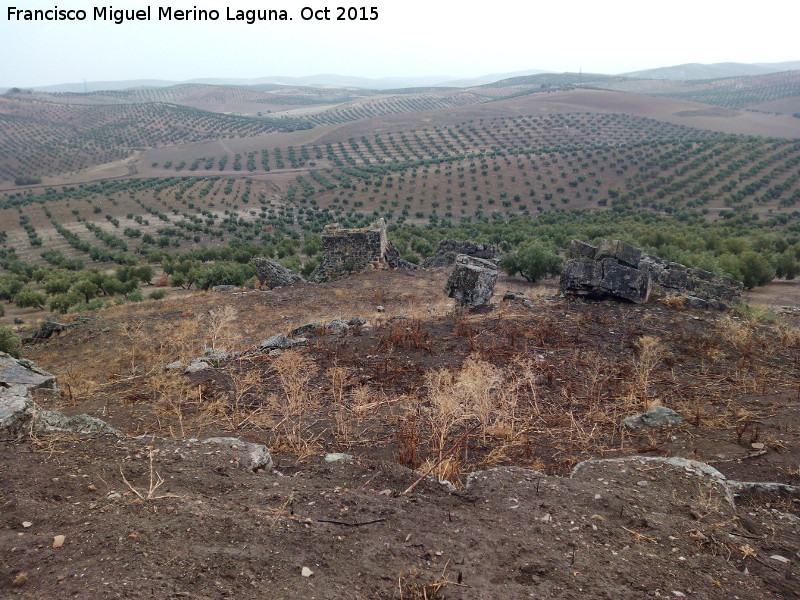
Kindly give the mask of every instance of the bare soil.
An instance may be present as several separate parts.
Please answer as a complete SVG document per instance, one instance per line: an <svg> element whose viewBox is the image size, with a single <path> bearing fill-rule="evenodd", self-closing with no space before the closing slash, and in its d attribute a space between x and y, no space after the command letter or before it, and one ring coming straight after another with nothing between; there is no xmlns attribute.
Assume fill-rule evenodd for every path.
<svg viewBox="0 0 800 600"><path fill-rule="evenodd" d="M99 312L55 338L24 348L24 355L59 376L62 398L41 403L69 414L88 412L123 430L124 438L80 439L51 435L4 443L0 468L0 589L6 597L189 598L797 598L800 499L797 495L754 493L729 503L722 485L689 469L648 462L596 463L570 476L578 462L593 458L681 456L711 464L730 479L800 485L800 337L790 320L764 326L719 313L675 309L665 305L569 302L553 296L552 289L504 277L496 289L523 291L533 298L532 308L495 301L490 309L459 315L441 291L446 271L412 272L369 272L340 282L240 294L206 293ZM193 375L163 373L165 363L202 354L203 345L244 352L269 335L335 317L366 317L367 325L340 336L325 332L297 352L227 359ZM445 434L444 457L437 453L435 374L453 373L453 394L470 383L466 375L478 364L493 381L492 398L502 397L484 434L472 409ZM245 468L242 456L190 440L220 434L268 445L276 470L255 473ZM660 402L681 413L687 423L671 429L632 433L620 428L621 419ZM306 393L307 403L301 413L281 416L274 399L292 391ZM309 376L300 387L290 388L281 369L293 355ZM325 463L327 452L349 453L354 459ZM65 535L63 547L52 548L57 535ZM287 421L297 424L298 438L286 427ZM644 374L647 355L655 366Z"/></svg>

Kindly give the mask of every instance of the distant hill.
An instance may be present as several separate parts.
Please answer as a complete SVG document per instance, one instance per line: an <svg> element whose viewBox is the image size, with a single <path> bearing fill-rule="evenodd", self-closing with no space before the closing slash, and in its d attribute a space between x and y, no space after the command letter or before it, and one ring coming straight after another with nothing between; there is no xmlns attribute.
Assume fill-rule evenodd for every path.
<svg viewBox="0 0 800 600"><path fill-rule="evenodd" d="M557 86L585 84L599 82L604 82L620 80L620 76L586 73L545 73L514 77L489 83L482 87L493 88L498 88L520 86Z"/></svg>
<svg viewBox="0 0 800 600"><path fill-rule="evenodd" d="M800 69L800 61L776 63L757 63L751 64L731 62L708 64L692 63L632 72L622 74L622 76L637 78L673 80L688 80L711 79L768 74L791 70Z"/></svg>

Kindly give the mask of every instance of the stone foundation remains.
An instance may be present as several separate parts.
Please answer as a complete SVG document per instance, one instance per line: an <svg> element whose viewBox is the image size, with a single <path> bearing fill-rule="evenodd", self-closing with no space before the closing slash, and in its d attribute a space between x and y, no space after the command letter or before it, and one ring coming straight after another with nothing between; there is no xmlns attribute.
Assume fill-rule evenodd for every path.
<svg viewBox="0 0 800 600"><path fill-rule="evenodd" d="M326 227L322 234L323 256L321 264L312 274L310 280L318 282L331 281L343 278L350 274L360 272L370 268L405 268L416 269L415 265L401 258L398 251L387 239L384 220L380 219L372 226L360 229L339 229L335 225Z"/></svg>
<svg viewBox="0 0 800 600"><path fill-rule="evenodd" d="M573 239L561 279L561 289L565 294L594 297L614 297L637 303L647 302L651 296L660 297L671 295L683 295L692 307L724 309L741 301L743 286L741 282L700 269L692 268L644 253L641 249L617 240L605 240L597 247Z"/></svg>

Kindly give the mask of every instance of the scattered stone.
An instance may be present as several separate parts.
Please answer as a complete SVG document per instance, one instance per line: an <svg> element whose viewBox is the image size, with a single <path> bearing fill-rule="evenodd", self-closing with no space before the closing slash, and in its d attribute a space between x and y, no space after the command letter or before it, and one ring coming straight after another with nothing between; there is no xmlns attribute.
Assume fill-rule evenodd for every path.
<svg viewBox="0 0 800 600"><path fill-rule="evenodd" d="M321 322L312 322L293 329L290 333L291 338L299 337L314 337L320 334L324 331L325 327Z"/></svg>
<svg viewBox="0 0 800 600"><path fill-rule="evenodd" d="M359 229L341 229L333 225L326 227L322 234L323 257L320 264L309 278L316 282L333 281L370 268L395 268L416 269L417 266L401 258L399 252L387 238L384 220L380 219L370 227Z"/></svg>
<svg viewBox="0 0 800 600"><path fill-rule="evenodd" d="M222 437L203 439L203 443L217 446L235 451L234 458L239 465L244 468L252 471L263 470L268 471L272 469L273 465L273 460L269 451L265 445L242 441L238 438ZM237 452L241 450L241 454Z"/></svg>
<svg viewBox="0 0 800 600"><path fill-rule="evenodd" d="M210 364L201 358L194 358L184 371L185 374L191 374L207 369L211 368Z"/></svg>
<svg viewBox="0 0 800 600"><path fill-rule="evenodd" d="M683 424L685 421L683 417L673 410L664 406L656 406L645 412L627 417L623 422L624 427L630 430L635 431L640 430L646 427L655 428L668 428Z"/></svg>
<svg viewBox="0 0 800 600"><path fill-rule="evenodd" d="M379 305L380 306L376 306L376 310L377 312L381 313L385 312L385 308L383 306Z"/></svg>
<svg viewBox="0 0 800 600"><path fill-rule="evenodd" d="M457 241L448 239L444 239L439 242L437 248L436 255L427 259L423 263L423 268L449 267L454 264L458 255L465 255L496 262L499 258L502 252L499 246L490 244L475 243L470 241Z"/></svg>
<svg viewBox="0 0 800 600"><path fill-rule="evenodd" d="M290 338L283 334L276 334L262 341L259 345L259 350L268 350L279 349L283 350L302 345L306 345L308 341L306 338Z"/></svg>
<svg viewBox="0 0 800 600"><path fill-rule="evenodd" d="M179 360L177 360L165 365L164 369L167 370L178 370L183 368L184 366L183 362Z"/></svg>
<svg viewBox="0 0 800 600"><path fill-rule="evenodd" d="M311 569L306 566L303 566L301 570L301 575L306 578L311 577L314 573Z"/></svg>
<svg viewBox="0 0 800 600"><path fill-rule="evenodd" d="M27 583L28 579L27 573L23 572L17 574L12 581L12 586L16 587L20 587Z"/></svg>
<svg viewBox="0 0 800 600"><path fill-rule="evenodd" d="M219 349L205 348L204 351L204 356L203 358L218 362L229 359L230 355L224 350Z"/></svg>
<svg viewBox="0 0 800 600"><path fill-rule="evenodd" d="M354 457L352 455L343 453L327 453L324 458L324 463L330 463L342 461L352 461Z"/></svg>
<svg viewBox="0 0 800 600"><path fill-rule="evenodd" d="M277 262L266 258L257 257L253 259L255 265L256 276L262 286L270 288L289 286L302 283L308 283L305 279L293 271L281 265Z"/></svg>
<svg viewBox="0 0 800 600"><path fill-rule="evenodd" d="M349 327L363 327L368 322L364 318L356 316L357 317L353 317L346 322Z"/></svg>
<svg viewBox="0 0 800 600"><path fill-rule="evenodd" d="M780 555L772 555L771 554L770 559L778 561L778 562L787 563L791 562L790 559Z"/></svg>
<svg viewBox="0 0 800 600"><path fill-rule="evenodd" d="M81 414L70 417L66 416L59 411L43 410L34 407L34 429L47 432L64 432L85 435L110 434L121 438L122 433L102 420L85 414Z"/></svg>
<svg viewBox="0 0 800 600"><path fill-rule="evenodd" d="M327 326L327 330L332 333L338 335L343 335L349 330L349 326L347 322L340 318L336 318L329 322Z"/></svg>
<svg viewBox="0 0 800 600"><path fill-rule="evenodd" d="M65 541L65 535L58 535L54 536L52 547L55 548L61 548L63 545Z"/></svg>
<svg viewBox="0 0 800 600"><path fill-rule="evenodd" d="M22 522L22 527L24 528L28 528L32 527L33 523L29 521L26 521Z"/></svg>
<svg viewBox="0 0 800 600"><path fill-rule="evenodd" d="M477 307L487 304L491 298L498 277L497 264L491 261L460 254L456 260L455 266L444 289L449 297L454 298L457 304L463 307Z"/></svg>
<svg viewBox="0 0 800 600"><path fill-rule="evenodd" d="M506 291L503 296L502 300L505 302L512 302L517 303L529 308L533 306L533 302L524 294L516 292L510 291Z"/></svg>
<svg viewBox="0 0 800 600"><path fill-rule="evenodd" d="M236 286L232 285L218 285L211 287L212 291L219 292L227 292L236 289Z"/></svg>

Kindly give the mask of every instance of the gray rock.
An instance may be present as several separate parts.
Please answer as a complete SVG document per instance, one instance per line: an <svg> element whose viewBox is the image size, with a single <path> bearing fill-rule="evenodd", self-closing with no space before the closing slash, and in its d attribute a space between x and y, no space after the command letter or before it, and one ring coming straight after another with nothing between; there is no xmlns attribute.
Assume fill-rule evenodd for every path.
<svg viewBox="0 0 800 600"><path fill-rule="evenodd" d="M262 341L259 346L260 350L288 349L300 345L307 345L307 338L290 338L283 334L276 334Z"/></svg>
<svg viewBox="0 0 800 600"><path fill-rule="evenodd" d="M237 286L229 285L218 285L211 287L212 291L219 292L224 292L231 291L237 288L235 287Z"/></svg>
<svg viewBox="0 0 800 600"><path fill-rule="evenodd" d="M646 302L652 294L661 297L668 295L685 295L690 307L723 309L740 301L744 285L732 279L646 254L641 250L618 240L605 240L597 247L573 239L561 279L561 290L566 294L599 298L614 297L638 303Z"/></svg>
<svg viewBox="0 0 800 600"><path fill-rule="evenodd" d="M105 434L109 434L121 437L122 433L102 420L85 414L81 414L70 417L66 416L59 411L41 410L35 413L34 429L47 432L66 432L84 435Z"/></svg>
<svg viewBox="0 0 800 600"><path fill-rule="evenodd" d="M17 436L27 427L32 417L32 402L28 397L28 390L22 386L14 386L4 390L0 399L0 431L5 435Z"/></svg>
<svg viewBox="0 0 800 600"><path fill-rule="evenodd" d="M179 360L177 360L165 365L164 369L167 370L178 370L183 368L184 366L183 362Z"/></svg>
<svg viewBox="0 0 800 600"><path fill-rule="evenodd" d="M445 291L449 297L454 298L458 305L464 307L477 307L487 304L491 299L498 275L497 266L493 261L486 260L465 255L459 255L456 260L454 269L449 278L445 287Z"/></svg>
<svg viewBox="0 0 800 600"><path fill-rule="evenodd" d="M0 352L0 383L8 385L20 385L27 389L48 389L53 390L57 389L55 376L38 368L34 363L25 359L16 359L5 352Z"/></svg>
<svg viewBox="0 0 800 600"><path fill-rule="evenodd" d="M577 240L572 240L567 255L567 259L580 258L585 258L594 259L598 248L587 243Z"/></svg>
<svg viewBox="0 0 800 600"><path fill-rule="evenodd" d="M272 469L273 465L273 460L269 451L265 445L248 442L243 441L237 438L223 437L216 437L203 440L204 443L220 447L224 449L233 451L232 458L236 462L243 468L253 471L262 470L268 471Z"/></svg>
<svg viewBox="0 0 800 600"><path fill-rule="evenodd" d="M261 284L269 288L288 286L303 283L307 283L305 279L293 271L284 267L277 262L266 258L257 257L253 259L256 271L256 276Z"/></svg>
<svg viewBox="0 0 800 600"><path fill-rule="evenodd" d="M381 313L385 312L385 308L383 306L379 305L377 305L375 310L380 313Z"/></svg>
<svg viewBox="0 0 800 600"><path fill-rule="evenodd" d="M291 337L315 337L324 331L325 327L321 322L312 322L293 329L290 333Z"/></svg>
<svg viewBox="0 0 800 600"><path fill-rule="evenodd" d="M204 360L200 358L195 358L186 368L183 373L190 374L195 373L203 370L211 368L210 364Z"/></svg>
<svg viewBox="0 0 800 600"><path fill-rule="evenodd" d="M353 317L346 322L349 327L360 327L364 326L367 322L364 318L356 316L357 317Z"/></svg>
<svg viewBox="0 0 800 600"><path fill-rule="evenodd" d="M709 307L709 302L705 299L694 296L686 295L684 298L686 305L691 308L698 309L705 309Z"/></svg>
<svg viewBox="0 0 800 600"><path fill-rule="evenodd" d="M84 414L68 417L61 412L41 409L28 396L30 390L18 385L3 390L0 400L0 432L4 435L20 436L29 431L37 433L63 432L79 434L111 434L120 437L121 432L99 419Z"/></svg>
<svg viewBox="0 0 800 600"><path fill-rule="evenodd" d="M354 457L352 455L343 453L327 453L324 457L324 463L330 463L342 461L352 461Z"/></svg>
<svg viewBox="0 0 800 600"><path fill-rule="evenodd" d="M334 334L338 335L342 335L349 330L349 326L347 322L340 318L336 318L329 322L327 326L328 331Z"/></svg>
<svg viewBox="0 0 800 600"><path fill-rule="evenodd" d="M636 303L646 302L649 298L651 287L651 280L647 273L617 262L612 258L605 258L600 261L586 258L568 259L561 276L560 285L564 292L573 295L604 298L611 297L627 300Z"/></svg>
<svg viewBox="0 0 800 600"><path fill-rule="evenodd" d="M203 358L208 360L215 361L219 361L226 360L231 357L225 350L208 348L205 348Z"/></svg>
<svg viewBox="0 0 800 600"><path fill-rule="evenodd" d="M616 240L603 240L598 247L594 255L594 260L601 260L605 258L613 258L618 262L629 267L638 268L639 263L644 253L639 249L629 244Z"/></svg>
<svg viewBox="0 0 800 600"><path fill-rule="evenodd" d="M685 423L684 418L672 409L664 406L656 406L645 412L635 415L630 416L623 420L623 425L628 429L634 431L640 430L646 427L655 428L667 428L677 426Z"/></svg>

